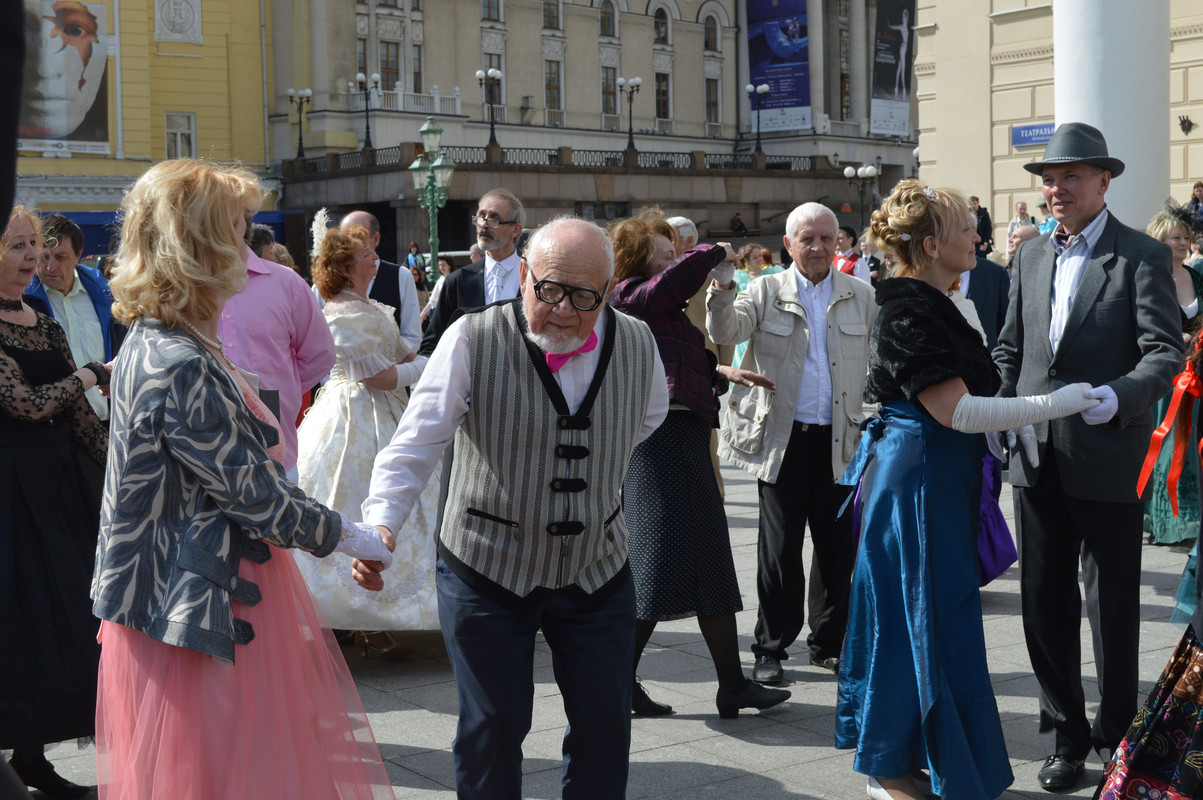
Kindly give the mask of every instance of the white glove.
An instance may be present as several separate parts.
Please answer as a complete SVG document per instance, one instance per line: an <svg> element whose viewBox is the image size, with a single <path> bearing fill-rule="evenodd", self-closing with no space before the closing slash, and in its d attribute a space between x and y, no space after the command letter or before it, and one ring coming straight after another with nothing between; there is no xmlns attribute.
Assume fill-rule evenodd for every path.
<svg viewBox="0 0 1203 800"><path fill-rule="evenodd" d="M428 360L426 356L418 356L408 363L394 365L397 376L397 388L404 387L416 384L421 375Z"/></svg>
<svg viewBox="0 0 1203 800"><path fill-rule="evenodd" d="M389 569L394 555L388 550L375 527L365 523L352 521L343 514L342 519L342 535L334 551L363 560L383 562L383 570Z"/></svg>
<svg viewBox="0 0 1203 800"><path fill-rule="evenodd" d="M1036 434L1032 425L1023 425L1016 429L1010 429L1006 433L1008 447L1014 454L1017 444L1021 446L1031 467L1039 467L1038 446Z"/></svg>
<svg viewBox="0 0 1203 800"><path fill-rule="evenodd" d="M1118 411L1118 399L1114 390L1108 384L1089 389L1085 393L1086 397L1099 399L1100 403L1096 407L1082 411L1082 419L1089 425L1097 425L1104 424L1112 420Z"/></svg>
<svg viewBox="0 0 1203 800"><path fill-rule="evenodd" d="M1002 446L1001 437L1001 433L992 431L985 433L988 449L998 462L1005 463L1007 459L1006 454Z"/></svg>
<svg viewBox="0 0 1203 800"><path fill-rule="evenodd" d="M1091 388L1088 383L1067 385L1047 395L1015 397L979 397L967 394L959 400L952 417L952 429L968 433L984 433L988 431L1006 430L1028 424L1064 417L1098 405L1098 400L1086 397L1085 393Z"/></svg>
<svg viewBox="0 0 1203 800"><path fill-rule="evenodd" d="M729 262L723 262L710 271L709 276L720 286L728 286L733 280L735 267L733 263Z"/></svg>

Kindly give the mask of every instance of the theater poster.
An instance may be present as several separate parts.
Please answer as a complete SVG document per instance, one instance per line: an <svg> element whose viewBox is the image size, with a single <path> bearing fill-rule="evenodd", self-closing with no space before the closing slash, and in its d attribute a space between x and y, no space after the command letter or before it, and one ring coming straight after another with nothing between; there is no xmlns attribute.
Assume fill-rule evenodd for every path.
<svg viewBox="0 0 1203 800"><path fill-rule="evenodd" d="M109 154L108 62L114 45L107 4L61 0L23 0L26 54L18 132L18 149L99 154Z"/></svg>
<svg viewBox="0 0 1203 800"><path fill-rule="evenodd" d="M872 87L870 114L870 133L906 137L910 134L910 100L914 55L915 0L878 0L873 54Z"/></svg>
<svg viewBox="0 0 1203 800"><path fill-rule="evenodd" d="M797 130L811 127L810 78L806 0L747 0L749 70L751 85L768 84L769 92L761 97L760 123L762 131ZM756 124L756 98L752 98L753 131Z"/></svg>

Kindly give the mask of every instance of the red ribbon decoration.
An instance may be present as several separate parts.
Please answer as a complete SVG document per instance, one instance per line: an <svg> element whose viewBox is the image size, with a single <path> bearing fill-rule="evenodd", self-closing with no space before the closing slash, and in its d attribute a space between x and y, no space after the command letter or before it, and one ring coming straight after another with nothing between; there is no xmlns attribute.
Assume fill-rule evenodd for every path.
<svg viewBox="0 0 1203 800"><path fill-rule="evenodd" d="M1183 372L1175 377L1172 396L1164 419L1152 436L1149 449L1142 467L1137 486L1138 496L1142 494L1160 453L1164 439L1173 428L1179 407L1184 398L1189 396L1188 409L1193 405L1193 399L1203 395L1203 381L1197 373L1194 362L1188 362ZM1174 516L1178 516L1178 502L1177 487L1184 465L1187 445L1189 441L1193 415L1188 413L1181 434L1175 437L1173 454L1166 486ZM1200 457L1203 458L1203 441L1200 445Z"/></svg>

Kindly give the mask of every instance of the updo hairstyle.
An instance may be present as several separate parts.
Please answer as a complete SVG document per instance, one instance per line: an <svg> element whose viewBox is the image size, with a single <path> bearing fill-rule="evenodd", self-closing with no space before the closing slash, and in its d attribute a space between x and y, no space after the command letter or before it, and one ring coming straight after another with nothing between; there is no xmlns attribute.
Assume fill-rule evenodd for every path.
<svg viewBox="0 0 1203 800"><path fill-rule="evenodd" d="M929 237L933 237L938 246L943 245L951 234L971 221L972 215L965 197L952 189L927 187L914 178L898 182L891 194L872 215L870 229L879 249L896 255L896 264L890 276L918 277L928 265L928 255L923 243Z"/></svg>
<svg viewBox="0 0 1203 800"><path fill-rule="evenodd" d="M346 229L334 228L329 229L323 238L312 268L313 281L323 299L329 300L350 285L352 271L359 252L368 245L371 237L367 229L359 225L350 225Z"/></svg>

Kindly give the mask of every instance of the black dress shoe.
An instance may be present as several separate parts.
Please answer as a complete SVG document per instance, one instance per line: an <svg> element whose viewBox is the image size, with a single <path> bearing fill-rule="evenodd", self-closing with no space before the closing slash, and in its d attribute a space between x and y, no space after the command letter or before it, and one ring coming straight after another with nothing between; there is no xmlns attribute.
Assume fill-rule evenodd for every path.
<svg viewBox="0 0 1203 800"><path fill-rule="evenodd" d="M757 683L773 685L781 683L783 678L783 672L780 660L774 657L766 655L757 655L751 679Z"/></svg>
<svg viewBox="0 0 1203 800"><path fill-rule="evenodd" d="M671 706L653 701L639 682L635 681L633 685L632 698L632 712L639 716L660 716L671 714L673 710Z"/></svg>
<svg viewBox="0 0 1203 800"><path fill-rule="evenodd" d="M79 798L89 793L91 788L75 784L58 775L53 766L44 756L39 754L37 759L26 760L15 757L8 764L25 785L39 790L49 798Z"/></svg>
<svg viewBox="0 0 1203 800"><path fill-rule="evenodd" d="M721 718L727 719L737 717L740 709L745 708L767 709L781 703L790 698L791 692L787 690L766 688L749 679L743 690L736 692L729 692L719 688L716 697L716 705Z"/></svg>
<svg viewBox="0 0 1203 800"><path fill-rule="evenodd" d="M838 657L833 656L825 657L821 657L812 655L810 658L810 664L813 666L824 668L838 675L840 662Z"/></svg>
<svg viewBox="0 0 1203 800"><path fill-rule="evenodd" d="M1077 788L1080 779L1084 773L1084 759L1079 759L1059 754L1055 754L1048 757L1037 775L1042 788L1048 791L1055 792L1071 790Z"/></svg>

